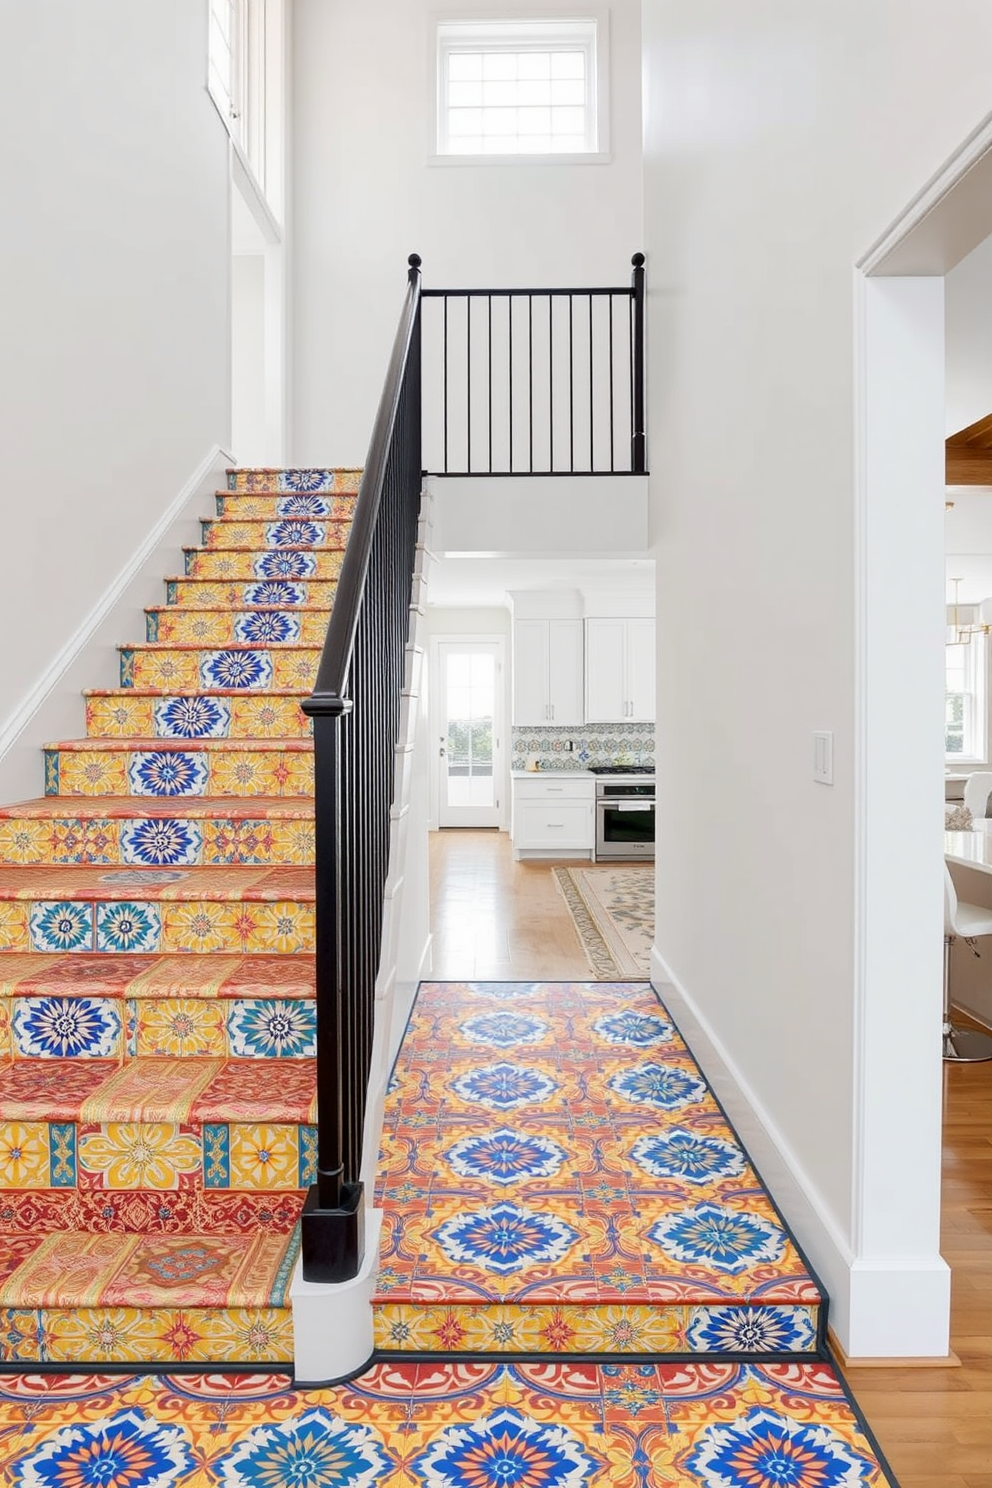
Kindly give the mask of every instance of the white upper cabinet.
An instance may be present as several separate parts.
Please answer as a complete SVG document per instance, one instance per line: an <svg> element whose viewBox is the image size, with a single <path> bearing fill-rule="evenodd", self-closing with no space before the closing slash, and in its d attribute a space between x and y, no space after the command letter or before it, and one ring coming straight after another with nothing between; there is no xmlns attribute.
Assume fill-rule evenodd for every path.
<svg viewBox="0 0 992 1488"><path fill-rule="evenodd" d="M583 723L583 622L577 619L523 619L514 623L513 710L513 725L539 724L571 726Z"/></svg>
<svg viewBox="0 0 992 1488"><path fill-rule="evenodd" d="M591 722L655 721L655 621L649 618L591 618L586 621L586 718Z"/></svg>

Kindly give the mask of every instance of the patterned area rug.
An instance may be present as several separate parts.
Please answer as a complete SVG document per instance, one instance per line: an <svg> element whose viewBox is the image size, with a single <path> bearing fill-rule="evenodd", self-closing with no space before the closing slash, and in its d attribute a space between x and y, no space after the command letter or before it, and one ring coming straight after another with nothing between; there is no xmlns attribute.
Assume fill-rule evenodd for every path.
<svg viewBox="0 0 992 1488"><path fill-rule="evenodd" d="M375 1335L378 1348L402 1353L530 1354L815 1356L821 1351L825 1308L818 1286L692 1057L650 986L640 983L448 983L421 985L386 1101L377 1201L384 1215Z"/></svg>
<svg viewBox="0 0 992 1488"><path fill-rule="evenodd" d="M594 977L602 981L648 979L654 932L654 866L638 864L584 869L554 868L552 872L571 916Z"/></svg>
<svg viewBox="0 0 992 1488"><path fill-rule="evenodd" d="M566 1360L509 1364L466 1360L414 1364L380 1363L351 1383L328 1389L294 1392L287 1374L139 1377L28 1375L0 1379L0 1415L4 1421L3 1481L28 1488L323 1488L676 1488L896 1488L833 1367L821 1361L773 1364L667 1364L600 1366Z"/></svg>

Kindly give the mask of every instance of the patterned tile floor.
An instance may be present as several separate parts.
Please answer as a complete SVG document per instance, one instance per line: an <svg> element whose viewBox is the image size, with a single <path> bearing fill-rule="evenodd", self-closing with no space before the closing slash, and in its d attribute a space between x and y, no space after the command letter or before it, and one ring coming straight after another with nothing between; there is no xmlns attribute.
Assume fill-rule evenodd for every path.
<svg viewBox="0 0 992 1488"><path fill-rule="evenodd" d="M297 1393L286 1374L140 1377L29 1375L0 1378L0 1481L10 1488L371 1488L675 1488L895 1488L832 1369L824 1363L594 1365L571 1362L500 1365L488 1360L425 1364L380 1363L346 1386Z"/></svg>
<svg viewBox="0 0 992 1488"><path fill-rule="evenodd" d="M819 1349L825 1306L820 1291L687 1049L650 987L642 983L451 983L428 983L420 989L387 1098L378 1197L385 1216L375 1338L380 1348L412 1352L807 1354Z"/></svg>

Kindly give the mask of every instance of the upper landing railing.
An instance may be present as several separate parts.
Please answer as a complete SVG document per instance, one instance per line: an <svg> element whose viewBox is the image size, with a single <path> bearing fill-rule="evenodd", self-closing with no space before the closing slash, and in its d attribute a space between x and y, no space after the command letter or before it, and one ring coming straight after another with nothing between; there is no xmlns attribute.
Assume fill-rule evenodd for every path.
<svg viewBox="0 0 992 1488"><path fill-rule="evenodd" d="M430 473L446 475L503 475L642 474L646 472L644 413L644 254L635 253L629 287L504 289L423 289L423 431L425 466Z"/></svg>
<svg viewBox="0 0 992 1488"><path fill-rule="evenodd" d="M644 259L636 254L630 290L421 291L419 256L410 255L407 292L378 409L313 694L302 703L314 727L316 860L317 1178L306 1200L302 1222L303 1275L312 1282L341 1282L357 1276L364 1258L362 1158L366 1102L370 1075L398 736L423 474L635 474L644 472ZM441 359L422 340L422 298L439 310ZM440 385L441 401L422 396L422 375ZM425 463L421 438L433 440ZM455 341L465 345L460 369Z"/></svg>

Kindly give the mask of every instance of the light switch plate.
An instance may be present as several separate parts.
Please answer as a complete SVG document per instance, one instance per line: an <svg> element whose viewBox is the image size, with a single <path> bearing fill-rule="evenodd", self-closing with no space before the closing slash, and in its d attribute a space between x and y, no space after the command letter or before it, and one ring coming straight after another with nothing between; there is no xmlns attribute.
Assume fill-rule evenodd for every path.
<svg viewBox="0 0 992 1488"><path fill-rule="evenodd" d="M815 782L829 785L833 785L833 734L829 731L813 731L813 778Z"/></svg>

